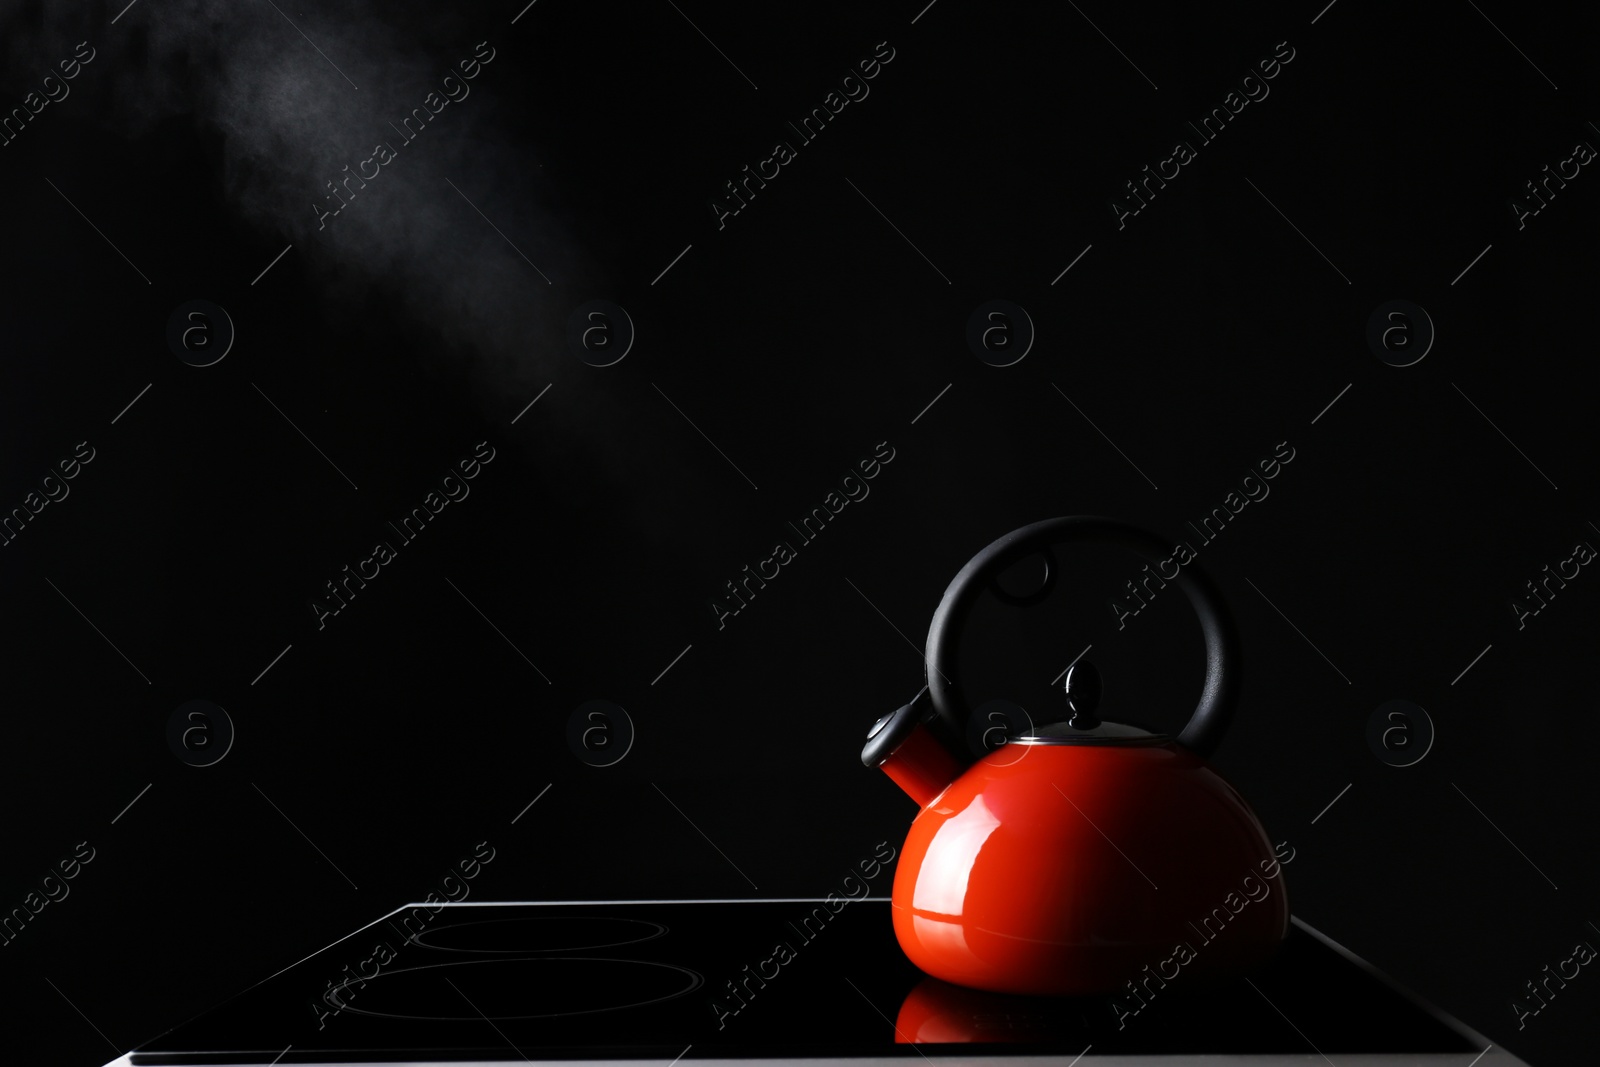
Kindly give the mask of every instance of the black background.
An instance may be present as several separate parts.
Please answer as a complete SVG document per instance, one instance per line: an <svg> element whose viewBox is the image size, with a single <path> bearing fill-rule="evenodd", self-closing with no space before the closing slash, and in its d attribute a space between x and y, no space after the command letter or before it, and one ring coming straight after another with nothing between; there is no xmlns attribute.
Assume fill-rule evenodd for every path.
<svg viewBox="0 0 1600 1067"><path fill-rule="evenodd" d="M949 578L979 548L1018 525L1065 513L1111 514L1178 538L1284 440L1296 456L1200 557L1235 605L1247 654L1243 704L1216 763L1296 856L1293 911L1535 1065L1581 1062L1600 985L1585 972L1519 1031L1510 1001L1539 970L1593 941L1594 589L1587 569L1519 631L1511 597L1597 532L1592 308L1597 199L1587 167L1520 230L1506 202L1595 131L1592 16L1526 7L1250 6L823 5L499 4L282 7L146 0L63 13L13 4L4 27L7 108L87 38L98 55L0 156L6 252L2 508L15 508L80 440L96 458L0 552L7 735L0 906L8 911L84 839L97 856L2 952L8 1047L47 1049L51 1063L99 1064L435 885L481 839L499 851L472 891L500 900L823 894L910 821L912 804L856 758L867 726L917 691L924 628ZM1088 644L1118 716L1176 729L1202 676L1199 635L1174 592L1120 629L1106 602L1138 566L1090 553L1069 561L1051 608L985 608L965 649L974 692L1044 706L1049 680ZM882 40L896 52L855 102L720 231L707 203ZM475 82L322 232L310 204L483 39L497 51ZM1296 54L1251 104L1121 231L1107 203L1283 40ZM322 630L310 602L483 439L497 458ZM721 631L708 601L883 441L895 459ZM597 296L626 307L639 336L622 363L592 368L566 347L567 314ZM194 697L226 707L238 739L215 767L186 767L165 745L167 715ZM965 345L967 315L993 297L1025 306L1039 336L1020 364L991 368ZM1415 767L1386 767L1365 742L1368 715L1393 697L1427 708L1438 739ZM1420 364L1391 368L1366 346L1368 314L1392 298L1426 307L1439 336ZM594 769L567 747L567 716L596 697L626 707L638 733L626 760ZM226 307L238 337L220 364L188 367L164 340L172 309L197 297Z"/></svg>

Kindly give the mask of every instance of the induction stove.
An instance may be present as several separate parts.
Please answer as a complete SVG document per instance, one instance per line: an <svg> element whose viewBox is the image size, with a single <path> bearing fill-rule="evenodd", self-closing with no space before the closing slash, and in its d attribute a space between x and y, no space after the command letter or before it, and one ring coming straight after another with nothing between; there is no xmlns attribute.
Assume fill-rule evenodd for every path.
<svg viewBox="0 0 1600 1067"><path fill-rule="evenodd" d="M1031 998L965 990L925 976L909 963L894 940L888 898L833 899L807 899L417 904L399 908L117 1060L126 1065L541 1063L556 1061L830 1060L862 1067L870 1060L961 1056L1089 1064L1113 1056L1122 1064L1225 1062L1447 1063L1464 1067L1488 1042L1399 990L1362 962L1298 920L1273 961L1248 977L1217 983L1178 973L1168 981L1151 971L1117 997ZM1478 1067L1520 1063L1498 1049Z"/></svg>

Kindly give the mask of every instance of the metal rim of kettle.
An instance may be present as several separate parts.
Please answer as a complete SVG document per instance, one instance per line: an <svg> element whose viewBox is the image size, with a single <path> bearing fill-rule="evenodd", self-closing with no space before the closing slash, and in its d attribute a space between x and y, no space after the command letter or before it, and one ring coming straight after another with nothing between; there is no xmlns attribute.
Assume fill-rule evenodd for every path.
<svg viewBox="0 0 1600 1067"><path fill-rule="evenodd" d="M951 582L932 618L925 648L928 695L939 718L959 737L972 711L955 677L960 635L978 597L992 586L997 575L1026 557L1066 543L1125 548L1155 565L1172 557L1174 545L1152 533L1119 520L1098 516L1068 516L1038 522L1005 534L972 557ZM1199 702L1176 740L1181 746L1205 757L1221 742L1238 699L1241 653L1236 627L1217 587L1194 561L1181 566L1174 581L1185 593L1200 622L1206 650L1206 676Z"/></svg>

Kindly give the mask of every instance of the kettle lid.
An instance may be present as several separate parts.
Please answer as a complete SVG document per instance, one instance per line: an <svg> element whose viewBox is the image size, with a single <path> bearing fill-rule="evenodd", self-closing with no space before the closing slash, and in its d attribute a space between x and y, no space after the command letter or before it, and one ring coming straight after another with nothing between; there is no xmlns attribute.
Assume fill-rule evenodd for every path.
<svg viewBox="0 0 1600 1067"><path fill-rule="evenodd" d="M1007 744L1073 744L1130 745L1159 744L1170 740L1168 735L1153 732L1133 725L1103 721L1096 715L1103 688L1099 673L1089 662L1077 661L1067 670L1063 685L1069 717L1030 728L1019 735L1008 739Z"/></svg>
<svg viewBox="0 0 1600 1067"><path fill-rule="evenodd" d="M1154 733L1132 725L1102 721L1089 730L1074 728L1070 722L1056 722L1040 726L1007 740L1006 744L1108 744L1117 745L1160 744L1171 740L1169 735Z"/></svg>

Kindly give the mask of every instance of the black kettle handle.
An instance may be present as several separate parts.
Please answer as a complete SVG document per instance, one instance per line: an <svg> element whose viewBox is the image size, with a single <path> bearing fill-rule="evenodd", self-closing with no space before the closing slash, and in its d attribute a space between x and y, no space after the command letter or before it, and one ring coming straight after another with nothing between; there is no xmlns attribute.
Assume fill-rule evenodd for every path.
<svg viewBox="0 0 1600 1067"><path fill-rule="evenodd" d="M957 737L963 736L971 710L956 678L958 640L975 601L1004 570L1032 554L1059 544L1086 544L1125 548L1157 565L1173 556L1175 546L1156 535L1123 522L1099 516L1069 516L1037 522L1006 534L976 554L951 581L933 617L926 642L926 667L929 696L937 715ZM1205 641L1207 671L1201 697L1187 725L1177 737L1178 744L1205 757L1215 749L1230 722L1238 698L1241 654L1236 627L1218 589L1193 561L1180 567L1176 578L1171 579L1185 592L1200 622Z"/></svg>

